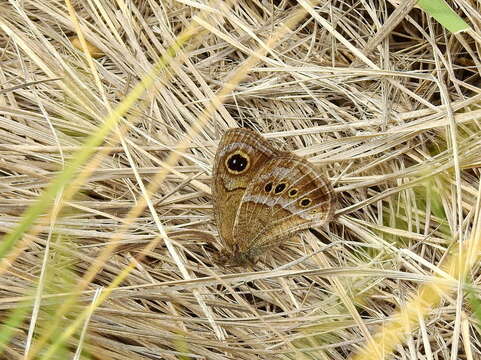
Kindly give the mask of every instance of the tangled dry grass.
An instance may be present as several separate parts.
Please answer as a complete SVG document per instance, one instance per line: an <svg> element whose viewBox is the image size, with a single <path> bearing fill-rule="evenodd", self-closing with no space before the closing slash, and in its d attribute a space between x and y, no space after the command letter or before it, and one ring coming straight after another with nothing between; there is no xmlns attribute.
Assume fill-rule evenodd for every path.
<svg viewBox="0 0 481 360"><path fill-rule="evenodd" d="M454 0L449 4L471 25L472 32L451 34L410 1L325 1L314 7L303 1L174 1L78 2L73 5L86 40L98 49L98 58L90 64L85 54L71 43L77 26L62 1L0 1L0 231L6 235L21 222L24 212L78 153L85 141L100 127L108 113L129 93L188 26L197 30L177 56L170 59L153 86L123 116L116 132L95 148L96 154L82 169L93 170L72 199L61 201L74 182L58 192L55 209L17 242L0 265L0 313L3 335L12 330L1 356L6 359L244 359L347 359L375 340L386 322L415 297L420 287L438 276L450 284L424 313L420 311L410 331L398 329L403 341L378 356L399 359L481 359L481 336L473 302L468 301L468 284L478 293L481 273L476 261L466 277L456 280L443 265L452 253L460 252L458 245L479 236L479 167L481 163L480 110L479 4L466 0ZM337 220L324 228L299 234L250 269L224 269L213 264L212 257L218 247L209 194L211 167L220 134L228 127L248 126L323 168L334 184L339 199ZM171 169L167 161L178 143L204 118L203 125ZM158 189L150 196L145 189L157 174L167 171ZM232 90L228 86L234 76L243 78ZM217 108L211 113L204 113L213 100ZM106 293L99 306L91 305ZM15 326L6 321L20 319Z"/></svg>

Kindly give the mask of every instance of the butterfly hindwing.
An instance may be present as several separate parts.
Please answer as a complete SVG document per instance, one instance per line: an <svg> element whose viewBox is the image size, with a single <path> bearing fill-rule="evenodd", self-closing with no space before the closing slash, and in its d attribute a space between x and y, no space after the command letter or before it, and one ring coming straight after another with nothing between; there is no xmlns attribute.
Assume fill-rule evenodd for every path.
<svg viewBox="0 0 481 360"><path fill-rule="evenodd" d="M324 178L309 162L292 154L286 156L274 157L266 162L249 184L241 200L234 226L234 239L244 238L239 247L239 251L248 252L254 256L278 244L284 239L296 232L314 226L319 226L331 220L334 209L333 191L329 181Z"/></svg>

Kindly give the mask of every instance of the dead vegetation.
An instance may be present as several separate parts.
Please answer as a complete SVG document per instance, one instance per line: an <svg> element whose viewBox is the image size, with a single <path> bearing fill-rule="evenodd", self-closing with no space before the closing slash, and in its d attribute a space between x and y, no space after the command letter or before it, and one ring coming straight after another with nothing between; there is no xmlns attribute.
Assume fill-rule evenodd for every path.
<svg viewBox="0 0 481 360"><path fill-rule="evenodd" d="M96 150L95 158L80 168L93 170L75 195L65 203L60 200L72 184L59 191L60 212L44 216L32 232L15 245L0 267L0 315L4 324L16 309L26 309L1 356L6 359L65 359L74 357L92 359L347 359L372 340L388 319L410 302L420 287L439 275L449 283L440 300L419 317L393 352L394 359L481 359L479 325L466 292L468 284L478 289L481 274L477 263L460 282L447 275L444 261L457 250L457 244L475 239L479 213L479 167L481 163L480 104L479 11L475 2L456 0L449 3L470 25L474 32L451 34L410 1L321 2L315 8L301 1L176 1L76 2L74 6L84 37L99 50L91 68L83 52L71 45L76 28L63 1L0 2L0 232L7 233L21 221L24 212L55 177L76 157L83 144L187 27L196 25L196 34L120 121L120 142L114 131ZM334 183L339 199L338 219L325 228L301 234L272 252L253 269L222 269L211 262L218 246L209 195L211 167L219 136L226 127L249 126L323 168ZM169 155L214 99L215 109L171 169L168 165ZM139 205L152 178L168 168L169 172L143 207ZM243 76L240 83L220 97L234 75ZM88 307L111 286L112 290L95 310ZM241 67L249 59L256 59L244 73ZM289 30L284 25L304 12Z"/></svg>

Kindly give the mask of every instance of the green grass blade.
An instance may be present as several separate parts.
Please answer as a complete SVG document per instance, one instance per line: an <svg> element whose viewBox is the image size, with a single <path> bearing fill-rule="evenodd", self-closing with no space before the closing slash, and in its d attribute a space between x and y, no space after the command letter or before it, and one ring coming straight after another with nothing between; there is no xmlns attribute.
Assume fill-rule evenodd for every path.
<svg viewBox="0 0 481 360"><path fill-rule="evenodd" d="M473 312L479 323L481 323L481 302L476 295L476 292L471 288L473 287L469 287L467 290L468 298L470 304Z"/></svg>
<svg viewBox="0 0 481 360"><path fill-rule="evenodd" d="M461 17L457 15L449 5L443 0L419 0L418 4L426 13L432 17L437 21L444 27L450 31L450 32L455 33L467 30L469 26Z"/></svg>

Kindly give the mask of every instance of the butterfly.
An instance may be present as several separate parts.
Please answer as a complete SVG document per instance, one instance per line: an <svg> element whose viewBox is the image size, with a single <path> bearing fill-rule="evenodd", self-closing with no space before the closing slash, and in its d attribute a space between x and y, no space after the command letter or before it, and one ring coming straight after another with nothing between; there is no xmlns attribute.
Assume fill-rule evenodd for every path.
<svg viewBox="0 0 481 360"><path fill-rule="evenodd" d="M308 161L290 152L277 149L267 140L252 130L242 128L228 129L220 140L214 162L212 188L214 215L223 248L215 258L218 263L227 266L240 266L253 265L269 250L277 246L300 230L325 224L333 218L335 207L335 198L331 183Z"/></svg>

